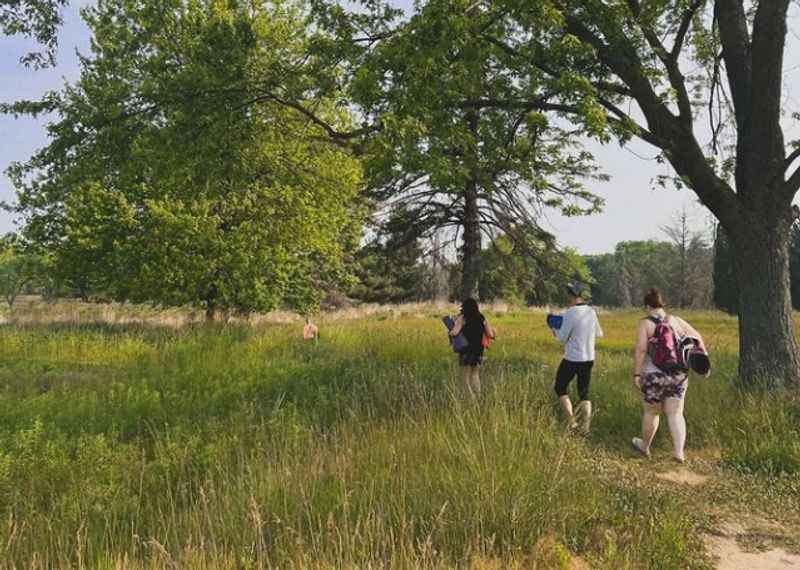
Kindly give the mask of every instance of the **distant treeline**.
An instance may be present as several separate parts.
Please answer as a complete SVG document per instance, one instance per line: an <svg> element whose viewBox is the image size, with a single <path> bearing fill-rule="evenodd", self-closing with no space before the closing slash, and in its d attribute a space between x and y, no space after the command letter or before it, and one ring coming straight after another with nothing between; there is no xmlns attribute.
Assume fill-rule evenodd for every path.
<svg viewBox="0 0 800 570"><path fill-rule="evenodd" d="M672 307L701 309L717 308L734 314L738 312L738 287L736 280L735 261L722 228L704 231L694 230L685 212L677 215L672 224L660 228L666 237L662 240L624 241L617 244L613 253L582 256L570 248L550 254L546 262L534 265L514 251L513 244L501 235L480 252L483 276L479 286L480 298L486 300L502 299L522 304L537 305L563 302L563 285L567 277L590 283L592 303L612 307L640 306L646 290L651 287L661 288ZM402 231L380 234L358 253L358 280L348 293L351 298L374 303L392 303L460 297L460 264L437 254L436 243L426 249L421 240L403 240ZM800 309L800 226L796 225L791 234L790 254L792 303L794 309Z"/></svg>
<svg viewBox="0 0 800 570"><path fill-rule="evenodd" d="M668 240L628 241L620 242L613 253L584 256L569 248L551 253L541 262L533 264L515 251L513 242L500 235L481 251L480 298L485 300L500 299L533 306L563 302L563 284L569 279L576 279L591 285L592 303L607 306L631 306L639 304L646 290L654 286L661 288L673 306L699 308L712 307L714 298L714 241L709 234L693 230L686 212L676 215L673 224L660 228ZM427 248L421 240L410 238L403 233L409 224L385 225L369 244L361 249L356 261L359 265L357 284L348 292L351 297L364 301L380 303L459 298L460 264L458 260L448 261L438 254L436 243Z"/></svg>
<svg viewBox="0 0 800 570"><path fill-rule="evenodd" d="M480 252L482 276L479 286L480 300L502 299L512 303L528 305L558 304L564 301L563 285L567 279L578 279L590 285L591 301L597 305L612 307L639 306L647 288L660 287L671 306L696 309L717 308L734 314L738 312L738 290L734 258L724 233L719 227L713 232L697 232L690 228L685 215L680 214L672 226L661 227L667 240L624 241L617 244L613 253L583 256L571 248L550 252L536 265L516 252L512 242L501 235ZM387 224L359 249L347 265L354 276L347 287L327 290L328 305L365 302L378 304L461 299L461 262L444 254L440 243L407 236L407 223ZM54 270L49 255L26 253L12 237L0 241L0 295L10 308L21 294L40 295L46 299L69 297L101 302L111 298L103 289L80 287ZM792 230L790 250L792 304L794 309L800 309L800 224Z"/></svg>

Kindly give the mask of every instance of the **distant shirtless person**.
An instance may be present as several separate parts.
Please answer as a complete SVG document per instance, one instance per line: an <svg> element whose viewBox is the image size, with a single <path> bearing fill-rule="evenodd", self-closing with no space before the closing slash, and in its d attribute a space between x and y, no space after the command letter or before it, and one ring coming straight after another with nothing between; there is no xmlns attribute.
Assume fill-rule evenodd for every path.
<svg viewBox="0 0 800 570"><path fill-rule="evenodd" d="M306 318L305 325L303 328L303 338L306 340L318 340L319 331L317 326L311 322L310 318Z"/></svg>

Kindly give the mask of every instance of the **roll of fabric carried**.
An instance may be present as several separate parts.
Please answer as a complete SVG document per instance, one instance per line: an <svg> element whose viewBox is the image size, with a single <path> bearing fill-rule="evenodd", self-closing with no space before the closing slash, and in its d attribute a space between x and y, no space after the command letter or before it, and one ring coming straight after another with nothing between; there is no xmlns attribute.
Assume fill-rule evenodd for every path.
<svg viewBox="0 0 800 570"><path fill-rule="evenodd" d="M552 329L557 330L561 328L563 321L563 316L559 315L552 314L548 314L546 318L546 322L548 327Z"/></svg>

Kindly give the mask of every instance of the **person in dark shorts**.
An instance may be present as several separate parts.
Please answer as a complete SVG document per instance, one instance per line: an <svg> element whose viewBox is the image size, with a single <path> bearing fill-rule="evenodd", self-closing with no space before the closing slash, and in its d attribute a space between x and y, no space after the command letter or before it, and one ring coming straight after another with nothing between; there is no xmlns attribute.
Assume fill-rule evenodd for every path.
<svg viewBox="0 0 800 570"><path fill-rule="evenodd" d="M480 394L481 386L479 374L484 352L484 346L483 339L484 335L490 339L496 339L496 332L480 311L476 300L469 298L462 303L461 314L456 318L455 323L449 334L454 337L463 332L468 342L467 349L459 353L459 362L464 371L464 380L467 391L474 397Z"/></svg>
<svg viewBox="0 0 800 570"><path fill-rule="evenodd" d="M595 310L584 302L583 297L584 288L582 284L574 282L567 285L568 303L569 307L564 314L560 328L551 330L556 338L565 345L564 356L557 370L554 389L559 398L559 403L568 426L573 429L579 427L585 435L589 431L592 413L592 404L589 398L589 389L595 356L595 348L596 338L604 336ZM568 394L569 384L577 377L579 403L574 414L571 400ZM576 419L577 414L580 425Z"/></svg>
<svg viewBox="0 0 800 570"><path fill-rule="evenodd" d="M632 439L632 445L637 452L649 457L651 445L659 426L659 417L662 412L666 415L673 444L673 458L680 463L685 461L684 449L686 437L686 425L683 413L685 395L688 385L688 371L680 370L664 371L657 367L648 351L650 340L655 334L657 323L665 322L671 326L678 338L693 338L702 352L706 351L705 344L699 332L683 319L666 313L661 292L657 289L650 289L643 300L648 316L639 322L635 352L633 384L641 393L643 405L642 426L642 435ZM710 372L710 367L704 371L706 375Z"/></svg>

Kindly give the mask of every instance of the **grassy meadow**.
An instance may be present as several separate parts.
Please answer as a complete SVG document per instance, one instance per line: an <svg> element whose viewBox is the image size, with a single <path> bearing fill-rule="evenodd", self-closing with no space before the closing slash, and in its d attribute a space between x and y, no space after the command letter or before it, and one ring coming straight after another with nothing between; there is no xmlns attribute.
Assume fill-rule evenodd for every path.
<svg viewBox="0 0 800 570"><path fill-rule="evenodd" d="M322 320L320 343L303 342L298 323L171 327L140 324L6 324L0 332L0 568L471 568L710 568L713 564L702 539L727 518L756 515L781 527L780 543L794 551L800 547L800 492L800 401L788 395L739 390L730 383L736 368L736 321L719 313L683 313L706 337L715 364L712 379L692 378L687 396L688 468L711 478L698 488L664 481L656 475L673 468L665 420L650 460L633 456L628 441L638 432L640 403L631 383L631 346L638 313L612 312L600 315L607 336L601 341L591 389L597 412L589 438L564 433L551 385L561 350L544 326L544 313L519 309L487 314L500 333L483 366L484 395L475 403L464 392L455 356L448 348L438 308L415 308L412 314L386 310L364 318Z"/></svg>

